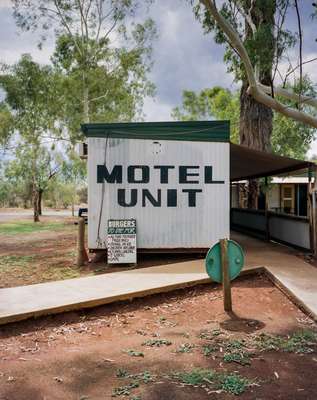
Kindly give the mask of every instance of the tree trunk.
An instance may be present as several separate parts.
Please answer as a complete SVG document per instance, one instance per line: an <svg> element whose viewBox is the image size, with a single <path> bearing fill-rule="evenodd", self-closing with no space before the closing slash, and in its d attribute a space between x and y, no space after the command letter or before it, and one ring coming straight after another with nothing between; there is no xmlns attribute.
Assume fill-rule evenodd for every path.
<svg viewBox="0 0 317 400"><path fill-rule="evenodd" d="M273 126L273 114L272 109L262 104L257 102L254 98L247 94L248 84L247 78L244 76L240 93L240 124L239 128L240 144L253 149L269 152L271 151L271 138ZM271 33L267 38L267 45L269 50L265 54L265 60L263 60L263 49L259 49L258 59L257 64L257 68L259 72L259 78L260 82L268 86L272 85L272 72L274 53L274 27L275 5L268 7L265 1L256 3L250 0L245 3L245 12L251 14L252 20L257 30L265 26L271 28L266 31ZM256 210L258 201L258 185L257 180L250 180L248 194L248 207ZM246 19L245 24L245 43L254 38L254 34Z"/></svg>
<svg viewBox="0 0 317 400"><path fill-rule="evenodd" d="M86 74L84 71L83 76L83 115L85 124L90 122L90 118L89 113L90 115L89 104L89 89L88 87Z"/></svg>
<svg viewBox="0 0 317 400"><path fill-rule="evenodd" d="M40 189L38 192L38 212L41 217L42 214L42 198L43 190Z"/></svg>
<svg viewBox="0 0 317 400"><path fill-rule="evenodd" d="M240 144L253 149L269 152L271 151L271 140L273 117L273 113L271 109L253 99L254 98L247 94L248 82L243 82L240 94Z"/></svg>
<svg viewBox="0 0 317 400"><path fill-rule="evenodd" d="M33 188L33 218L34 222L38 222L40 221L39 216L39 208L38 210L39 202L39 192L35 186Z"/></svg>
<svg viewBox="0 0 317 400"><path fill-rule="evenodd" d="M254 98L247 94L248 82L243 82L240 94L240 144L253 149L269 152L271 151L271 137L273 126L273 113L271 109L253 99ZM249 180L248 187L248 208L253 209L257 209L258 205L258 200L259 186L257 180Z"/></svg>

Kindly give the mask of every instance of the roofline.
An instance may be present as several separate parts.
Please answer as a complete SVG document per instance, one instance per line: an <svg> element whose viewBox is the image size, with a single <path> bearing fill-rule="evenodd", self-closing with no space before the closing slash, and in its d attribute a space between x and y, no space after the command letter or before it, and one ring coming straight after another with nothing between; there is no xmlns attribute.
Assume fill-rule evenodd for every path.
<svg viewBox="0 0 317 400"><path fill-rule="evenodd" d="M89 123L80 125L82 132L88 137L107 137L118 138L139 139L162 140L202 141L205 142L230 142L230 122L225 119L220 121L176 121L154 122L111 123Z"/></svg>
<svg viewBox="0 0 317 400"><path fill-rule="evenodd" d="M316 167L316 165L312 163L307 161L302 163L295 166L280 169L271 171L269 171L266 173L245 176L237 178L231 179L233 180L230 179L231 182L234 182L244 180L254 179L268 177L279 175L284 173L291 172L303 169L308 169L313 166Z"/></svg>

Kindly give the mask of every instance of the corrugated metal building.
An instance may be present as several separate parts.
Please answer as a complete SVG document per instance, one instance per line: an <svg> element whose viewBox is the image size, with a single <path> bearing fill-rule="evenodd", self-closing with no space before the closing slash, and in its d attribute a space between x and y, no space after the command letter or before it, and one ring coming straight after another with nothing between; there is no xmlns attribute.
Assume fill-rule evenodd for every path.
<svg viewBox="0 0 317 400"><path fill-rule="evenodd" d="M200 122L135 123L123 124L86 124L81 127L88 139L88 245L91 250L106 248L106 228L108 219L137 219L137 249L207 249L220 238L229 237L230 199L230 173L229 169L230 149L229 121L205 121Z"/></svg>

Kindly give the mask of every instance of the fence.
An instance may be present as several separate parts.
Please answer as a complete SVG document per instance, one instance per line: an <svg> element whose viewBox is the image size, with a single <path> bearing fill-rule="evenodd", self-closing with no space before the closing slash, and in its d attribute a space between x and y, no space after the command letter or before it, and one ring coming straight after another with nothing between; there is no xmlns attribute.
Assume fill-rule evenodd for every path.
<svg viewBox="0 0 317 400"><path fill-rule="evenodd" d="M273 212L267 212L259 210L255 210L232 208L231 211L231 229L254 236L261 239L270 240L306 250L311 250L310 229L309 218L285 214L281 214Z"/></svg>

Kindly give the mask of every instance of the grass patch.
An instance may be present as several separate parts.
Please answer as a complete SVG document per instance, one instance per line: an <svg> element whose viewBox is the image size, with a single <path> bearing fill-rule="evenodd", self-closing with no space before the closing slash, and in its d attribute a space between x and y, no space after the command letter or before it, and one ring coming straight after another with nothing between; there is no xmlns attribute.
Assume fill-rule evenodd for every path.
<svg viewBox="0 0 317 400"><path fill-rule="evenodd" d="M230 363L234 362L244 366L245 365L249 365L251 364L249 354L246 352L243 351L239 352L225 353L223 357L224 362L229 363Z"/></svg>
<svg viewBox="0 0 317 400"><path fill-rule="evenodd" d="M17 256L12 255L8 256L1 256L0 259L0 270L1 272L5 272L9 271L14 268L23 268L28 267L29 264L34 261L34 256Z"/></svg>
<svg viewBox="0 0 317 400"><path fill-rule="evenodd" d="M245 346L244 341L240 340L229 340L225 345L225 349L228 351L234 351L243 349Z"/></svg>
<svg viewBox="0 0 317 400"><path fill-rule="evenodd" d="M142 346L157 347L165 346L169 346L173 343L171 341L164 339L149 339L142 343Z"/></svg>
<svg viewBox="0 0 317 400"><path fill-rule="evenodd" d="M42 278L45 280L63 280L68 279L77 278L81 276L80 270L75 267L58 267L50 266L49 269L42 274Z"/></svg>
<svg viewBox="0 0 317 400"><path fill-rule="evenodd" d="M9 235L17 235L21 234L37 232L42 231L51 231L64 229L68 226L63 222L39 222L35 223L32 221L19 221L17 222L13 222L2 224L0 224L0 234Z"/></svg>
<svg viewBox="0 0 317 400"><path fill-rule="evenodd" d="M282 351L296 353L310 353L314 351L312 347L316 346L317 342L317 336L316 332L309 330L304 330L296 332L291 335L286 337L270 335L263 333L255 337L254 341L257 348L261 351Z"/></svg>
<svg viewBox="0 0 317 400"><path fill-rule="evenodd" d="M251 381L246 378L240 376L240 375L232 373L233 374L221 374L220 379L219 377L220 385L220 389L224 390L224 391L235 395L239 395L245 392L246 388L251 385Z"/></svg>
<svg viewBox="0 0 317 400"><path fill-rule="evenodd" d="M129 350L125 350L123 351L129 355L129 356L136 357L144 357L144 353L142 352L131 349L127 349Z"/></svg>
<svg viewBox="0 0 317 400"><path fill-rule="evenodd" d="M203 354L208 357L209 356L216 352L218 349L217 347L209 344L202 346Z"/></svg>
<svg viewBox="0 0 317 400"><path fill-rule="evenodd" d="M222 334L222 331L218 329L215 329L211 330L205 330L199 333L198 337L201 339L210 340L214 340L215 338L216 337Z"/></svg>
<svg viewBox="0 0 317 400"><path fill-rule="evenodd" d="M172 378L176 379L180 382L191 386L208 388L208 390L222 390L229 393L233 394L238 395L242 394L252 382L236 373L219 373L213 370L209 369L204 369L196 368L190 371L181 372L177 372L172 374Z"/></svg>
<svg viewBox="0 0 317 400"><path fill-rule="evenodd" d="M112 397L125 396L131 395L130 394L132 389L138 388L139 387L139 383L137 381L133 381L129 383L129 384L115 388L113 389L112 393Z"/></svg>
<svg viewBox="0 0 317 400"><path fill-rule="evenodd" d="M151 374L149 371L144 371L140 373L136 374L130 374L127 370L121 369L120 368L117 370L116 377L121 378L126 378L133 379L133 381L136 381L140 383L144 383L147 384L147 383L154 382L156 378L156 375Z"/></svg>
<svg viewBox="0 0 317 400"><path fill-rule="evenodd" d="M195 345L190 343L183 343L185 344L181 344L176 351L178 353L191 353L193 349L194 347L195 349Z"/></svg>

